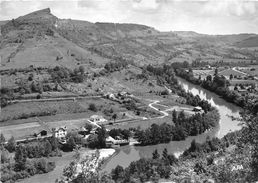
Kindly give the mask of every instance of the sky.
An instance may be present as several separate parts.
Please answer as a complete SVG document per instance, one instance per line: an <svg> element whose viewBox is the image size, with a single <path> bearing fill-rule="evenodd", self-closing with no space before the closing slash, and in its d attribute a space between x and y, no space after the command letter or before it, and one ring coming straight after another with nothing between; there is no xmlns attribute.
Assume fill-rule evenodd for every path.
<svg viewBox="0 0 258 183"><path fill-rule="evenodd" d="M34 11L46 8L51 8L51 13L60 18L67 18L90 21L91 22L103 22L126 23L134 23L148 25L160 31L194 31L199 33L212 34L226 34L249 33L258 33L258 0L174 0L64 0L41 0L32 0L28 1L22 0L7 0L9 1L0 0L0 20L7 20L21 16Z"/></svg>

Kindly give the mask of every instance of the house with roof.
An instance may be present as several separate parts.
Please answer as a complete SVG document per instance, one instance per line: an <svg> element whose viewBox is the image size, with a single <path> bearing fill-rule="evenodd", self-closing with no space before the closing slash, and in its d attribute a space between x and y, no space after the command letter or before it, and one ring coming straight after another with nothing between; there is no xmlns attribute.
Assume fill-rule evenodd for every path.
<svg viewBox="0 0 258 183"><path fill-rule="evenodd" d="M107 120L103 117L100 115L92 115L89 120L89 121L93 123L98 123L96 124L107 122Z"/></svg>
<svg viewBox="0 0 258 183"><path fill-rule="evenodd" d="M47 132L48 134L47 130L43 130L45 129L38 131L34 132L34 136L37 137L46 137L48 135Z"/></svg>
<svg viewBox="0 0 258 183"><path fill-rule="evenodd" d="M202 111L202 107L198 106L197 106L193 108L193 111L196 112L201 112Z"/></svg>
<svg viewBox="0 0 258 183"><path fill-rule="evenodd" d="M64 127L60 127L56 128L53 129L53 136L59 139L64 139L66 137L67 133L67 128L65 125Z"/></svg>

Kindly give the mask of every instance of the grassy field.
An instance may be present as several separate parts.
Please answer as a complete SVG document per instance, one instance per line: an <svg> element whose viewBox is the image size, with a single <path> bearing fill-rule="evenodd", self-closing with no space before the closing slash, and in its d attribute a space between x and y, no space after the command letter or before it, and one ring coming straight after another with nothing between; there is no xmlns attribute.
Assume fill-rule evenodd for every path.
<svg viewBox="0 0 258 183"><path fill-rule="evenodd" d="M258 84L258 81L254 80L244 80L232 79L231 81L230 79L230 84L234 86L234 85L239 84Z"/></svg>
<svg viewBox="0 0 258 183"><path fill-rule="evenodd" d="M2 108L0 121L4 121L18 119L20 119L32 116L40 116L44 114L42 113L49 114L54 114L71 113L75 113L84 112L88 110L79 105L79 103L71 101L62 101L58 102L54 101L49 101L47 102L40 102L20 103L16 103L11 105L5 106L7 107Z"/></svg>
<svg viewBox="0 0 258 183"><path fill-rule="evenodd" d="M62 157L50 157L49 160L55 162L56 166L54 170L46 174L39 174L23 180L19 181L21 183L54 183L56 179L61 177L63 172L63 169L67 166L68 166L71 161L75 159L74 157L75 153L76 152L68 152L62 154Z"/></svg>
<svg viewBox="0 0 258 183"><path fill-rule="evenodd" d="M12 136L16 139L24 138L28 136L28 135L32 135L36 132L38 132L41 128L41 130L43 129L39 123L35 121L34 122L22 124L16 125L12 125L1 127L0 128L1 133L3 134L6 139L10 139Z"/></svg>
<svg viewBox="0 0 258 183"><path fill-rule="evenodd" d="M243 67L239 68L239 70L253 76L258 76L258 65L254 65L247 67Z"/></svg>
<svg viewBox="0 0 258 183"><path fill-rule="evenodd" d="M119 128L123 129L136 128L140 127L141 129L145 129L151 126L151 125L155 123L156 124L168 123L170 124L172 123L172 119L169 115L169 117L159 118L150 119L146 120L137 120L125 122L123 123L115 124L111 126L107 126L107 129Z"/></svg>
<svg viewBox="0 0 258 183"><path fill-rule="evenodd" d="M207 77L209 75L213 75L214 74L214 70L193 70L193 73L196 78L199 78L200 75L202 80L203 79Z"/></svg>
<svg viewBox="0 0 258 183"><path fill-rule="evenodd" d="M31 116L49 116L63 114L74 114L84 113L90 114L85 117L87 117L97 112L90 111L88 108L91 103L95 104L98 110L103 112L104 109L108 109L112 108L115 111L121 112L122 111L127 110L118 105L118 103L105 99L99 98L91 99L83 99L76 101L57 101L37 102L17 103L9 105L3 108L2 107L0 120L6 125L16 123L20 123L28 121L24 120L13 122L13 120L25 118L29 118L28 119L29 122ZM63 120L59 118L58 120ZM85 115L82 116L84 117L86 116ZM1 123L0 124L2 127Z"/></svg>

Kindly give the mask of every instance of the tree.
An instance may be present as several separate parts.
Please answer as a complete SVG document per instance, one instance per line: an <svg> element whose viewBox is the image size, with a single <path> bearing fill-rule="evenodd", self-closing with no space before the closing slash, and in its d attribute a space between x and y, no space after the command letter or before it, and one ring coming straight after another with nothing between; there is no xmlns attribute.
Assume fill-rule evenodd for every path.
<svg viewBox="0 0 258 183"><path fill-rule="evenodd" d="M123 179L124 175L124 170L122 166L118 165L115 169L113 169L111 173L112 179L116 181L117 182L119 182L119 179Z"/></svg>
<svg viewBox="0 0 258 183"><path fill-rule="evenodd" d="M75 140L73 136L70 136L67 141L67 145L68 149L73 150L76 146Z"/></svg>
<svg viewBox="0 0 258 183"><path fill-rule="evenodd" d="M25 169L26 159L27 158L26 155L26 150L24 146L22 145L18 145L20 146L17 146L15 153L15 158L14 156L15 164L15 170L17 171L21 171Z"/></svg>
<svg viewBox="0 0 258 183"><path fill-rule="evenodd" d="M258 180L258 173L257 175L258 169L258 123L258 115L257 111L258 107L257 103L255 104L251 104L247 106L246 110L244 110L241 114L242 119L243 123L243 131L240 142L242 147L242 144L251 146L251 154L252 159L250 164L251 172L251 177L252 181L249 182L252 182Z"/></svg>
<svg viewBox="0 0 258 183"><path fill-rule="evenodd" d="M206 80L211 82L212 80L212 76L210 75L209 74L206 78Z"/></svg>
<svg viewBox="0 0 258 183"><path fill-rule="evenodd" d="M44 148L45 146L45 156L48 157L52 151L52 147L49 141L47 140L46 140L45 144Z"/></svg>
<svg viewBox="0 0 258 183"><path fill-rule="evenodd" d="M194 138L191 143L191 145L189 149L190 152L195 152L197 149L197 144Z"/></svg>
<svg viewBox="0 0 258 183"><path fill-rule="evenodd" d="M202 162L197 162L194 167L194 172L196 172L198 174L205 173L206 171Z"/></svg>
<svg viewBox="0 0 258 183"><path fill-rule="evenodd" d="M9 152L11 152L15 151L16 143L14 137L12 136L8 141L6 148Z"/></svg>
<svg viewBox="0 0 258 183"><path fill-rule="evenodd" d="M117 114L113 114L112 117L112 119L114 120L114 124L117 117Z"/></svg>
<svg viewBox="0 0 258 183"><path fill-rule="evenodd" d="M167 161L168 157L168 152L166 147L163 151L162 155L162 159L165 161Z"/></svg>
<svg viewBox="0 0 258 183"><path fill-rule="evenodd" d="M84 74L85 70L83 66L80 66L79 68L79 72L81 73L82 76Z"/></svg>
<svg viewBox="0 0 258 183"><path fill-rule="evenodd" d="M172 115L172 120L174 124L177 124L177 114L176 110L173 110Z"/></svg>
<svg viewBox="0 0 258 183"><path fill-rule="evenodd" d="M63 171L63 176L65 176L68 181L72 180L74 177L76 173L77 165L78 164L74 161L73 161L68 165L70 166L65 167Z"/></svg>
<svg viewBox="0 0 258 183"><path fill-rule="evenodd" d="M3 149L2 151L1 149L1 162L2 164L7 163L9 162L10 158L9 159L9 154L7 150Z"/></svg>
<svg viewBox="0 0 258 183"><path fill-rule="evenodd" d="M52 151L56 151L59 147L59 143L57 138L53 136L52 136L49 141L51 145L52 149Z"/></svg>
<svg viewBox="0 0 258 183"><path fill-rule="evenodd" d="M218 68L216 66L214 76L218 76Z"/></svg>
<svg viewBox="0 0 258 183"><path fill-rule="evenodd" d="M152 154L152 159L159 159L160 156L157 150L157 148Z"/></svg>
<svg viewBox="0 0 258 183"><path fill-rule="evenodd" d="M99 148L103 148L106 147L106 137L107 133L106 135L106 130L103 124L100 129L99 127L97 130L98 138L97 136L98 140L98 144Z"/></svg>
<svg viewBox="0 0 258 183"><path fill-rule="evenodd" d="M98 110L95 104L94 103L90 103L92 104L89 104L89 108L88 109L92 111L97 112Z"/></svg>
<svg viewBox="0 0 258 183"><path fill-rule="evenodd" d="M88 147L91 148L97 148L99 146L98 141L98 136L95 134L91 134L87 139Z"/></svg>
<svg viewBox="0 0 258 183"><path fill-rule="evenodd" d="M87 123L85 124L85 128L89 133L93 128L93 126L91 124Z"/></svg>
<svg viewBox="0 0 258 183"><path fill-rule="evenodd" d="M3 134L1 132L0 139L0 145L1 145L5 144L6 140Z"/></svg>
<svg viewBox="0 0 258 183"><path fill-rule="evenodd" d="M178 162L178 160L175 156L174 154L170 154L170 156L169 154L167 158L170 166L171 165L172 165Z"/></svg>

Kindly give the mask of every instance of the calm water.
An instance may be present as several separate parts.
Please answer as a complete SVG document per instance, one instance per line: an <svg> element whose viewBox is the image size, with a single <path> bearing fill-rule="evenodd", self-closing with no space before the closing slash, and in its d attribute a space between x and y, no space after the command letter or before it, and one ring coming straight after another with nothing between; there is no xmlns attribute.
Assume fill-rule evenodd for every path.
<svg viewBox="0 0 258 183"><path fill-rule="evenodd" d="M204 89L179 78L178 78L180 83L186 91L188 91L195 95L199 95L201 99L204 99L210 102L212 106L217 107L221 117L220 121L220 125L213 129L203 134L197 136L189 137L183 141L172 141L167 144L161 144L141 147L137 146L125 146L118 149L117 154L110 159L107 163L103 170L109 172L118 165L126 167L133 161L139 160L141 158L146 157L152 157L152 152L156 149L161 153L165 147L167 148L169 153L175 153L175 155L179 155L181 153L190 146L191 141L194 139L198 142L204 142L208 136L213 137L217 137L221 138L222 137L229 132L237 130L241 128L238 124L237 121L233 121L230 116L239 117L240 108L232 104L225 101L215 94Z"/></svg>

